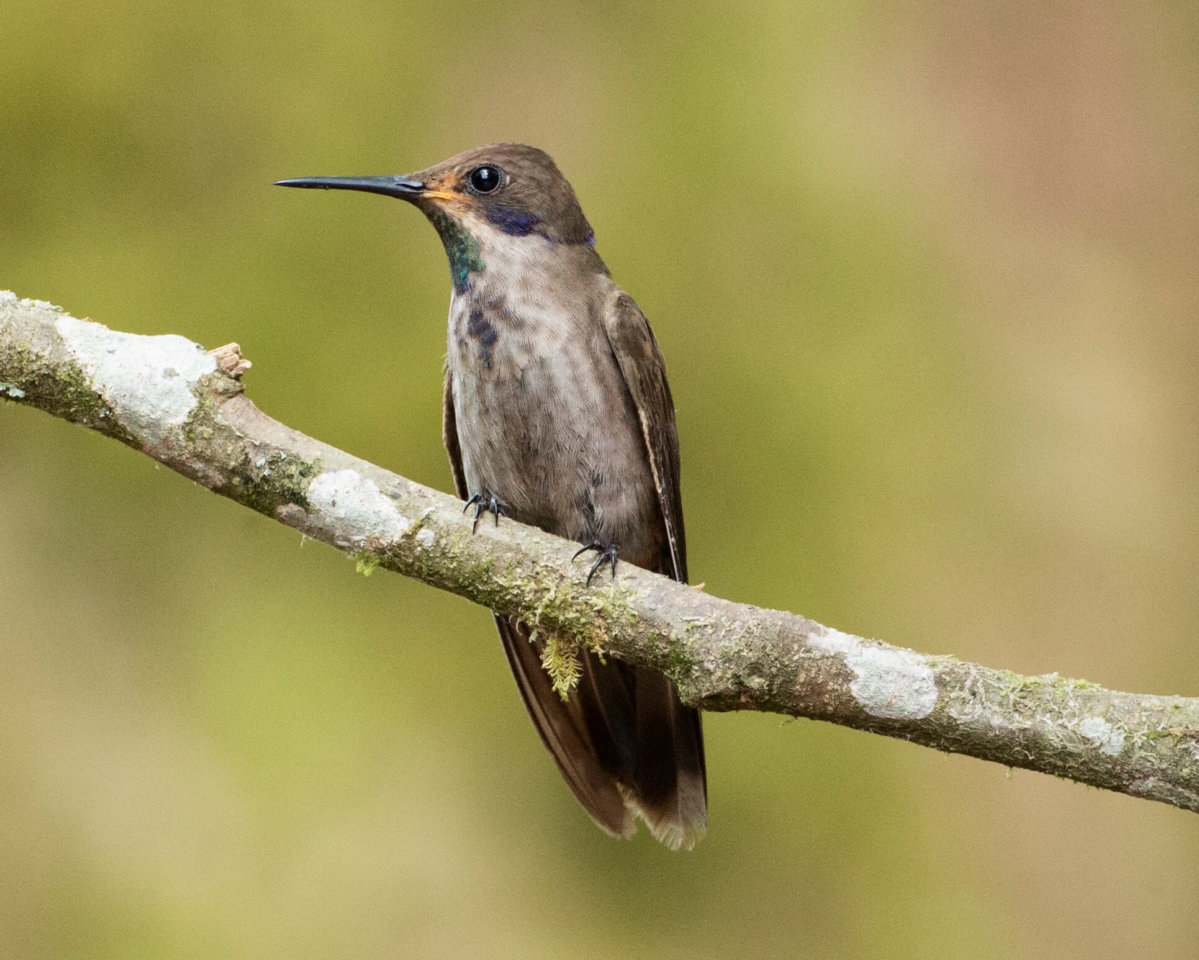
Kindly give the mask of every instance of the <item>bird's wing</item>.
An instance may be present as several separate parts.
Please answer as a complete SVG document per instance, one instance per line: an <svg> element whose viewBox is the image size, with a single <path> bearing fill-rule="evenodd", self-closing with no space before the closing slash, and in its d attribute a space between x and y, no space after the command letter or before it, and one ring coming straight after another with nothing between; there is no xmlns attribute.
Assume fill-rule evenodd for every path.
<svg viewBox="0 0 1199 960"><path fill-rule="evenodd" d="M619 290L605 308L603 318L606 335L636 410L666 531L669 554L669 569L662 570L683 583L687 580L685 537L681 502L678 436L672 399L665 372L665 363L649 323L632 297Z"/></svg>
<svg viewBox="0 0 1199 960"><path fill-rule="evenodd" d="M449 458L455 490L460 499L466 500L469 496L467 492L455 415L452 378L448 366L445 372L443 406L443 442Z"/></svg>
<svg viewBox="0 0 1199 960"><path fill-rule="evenodd" d="M630 796L656 837L672 847L691 846L704 831L706 822L706 778L700 712L681 703L673 681L646 668L635 668L636 754ZM660 570L685 583L687 578L685 537L681 502L679 446L674 409L661 352L649 324L633 298L618 290L603 311L605 332L637 414L666 533L668 556L663 556Z"/></svg>

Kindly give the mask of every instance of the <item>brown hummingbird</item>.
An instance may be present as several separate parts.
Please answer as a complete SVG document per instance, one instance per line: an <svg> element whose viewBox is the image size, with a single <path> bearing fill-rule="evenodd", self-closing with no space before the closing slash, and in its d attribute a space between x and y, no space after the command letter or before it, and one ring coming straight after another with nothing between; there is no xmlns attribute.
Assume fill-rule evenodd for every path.
<svg viewBox="0 0 1199 960"><path fill-rule="evenodd" d="M577 541L597 554L587 579L621 559L684 582L687 578L676 422L662 355L648 322L634 300L612 281L572 188L545 152L519 144L494 144L465 152L425 170L404 176L290 179L278 185L365 191L404 199L420 209L437 229L448 255L452 280L444 400L444 437L457 493L474 511L474 524L486 512L501 514ZM673 848L692 846L706 828L706 774L699 712L682 704L672 681L654 671L584 653L581 680L564 701L541 666L543 642L520 620L496 615L497 628L526 707L569 786L598 825L612 835L630 836L640 815L657 838Z"/></svg>

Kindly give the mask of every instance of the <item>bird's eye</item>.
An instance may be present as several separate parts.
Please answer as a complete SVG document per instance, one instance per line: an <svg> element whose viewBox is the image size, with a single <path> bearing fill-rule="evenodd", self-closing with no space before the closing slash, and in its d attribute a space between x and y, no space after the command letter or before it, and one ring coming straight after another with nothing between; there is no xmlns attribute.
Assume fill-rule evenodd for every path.
<svg viewBox="0 0 1199 960"><path fill-rule="evenodd" d="M490 165L482 165L471 170L468 176L468 184L473 191L482 194L494 192L502 183L504 175L500 168Z"/></svg>

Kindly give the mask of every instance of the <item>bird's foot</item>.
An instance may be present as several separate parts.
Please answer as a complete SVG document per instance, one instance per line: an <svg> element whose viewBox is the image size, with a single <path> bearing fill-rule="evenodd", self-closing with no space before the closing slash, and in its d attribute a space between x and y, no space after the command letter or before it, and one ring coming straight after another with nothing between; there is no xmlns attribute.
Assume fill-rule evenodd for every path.
<svg viewBox="0 0 1199 960"><path fill-rule="evenodd" d="M605 544L598 541L594 541L581 547L572 557L572 562L584 553L593 550L597 551L598 555L589 572L586 583L588 587L595 575L606 563L610 564L612 575L615 579L619 545L615 543Z"/></svg>
<svg viewBox="0 0 1199 960"><path fill-rule="evenodd" d="M494 515L496 526L504 508L502 502L493 495L477 493L468 499L464 508L464 514L474 505L475 509L472 526L472 533L476 531L481 516L486 512L490 512Z"/></svg>

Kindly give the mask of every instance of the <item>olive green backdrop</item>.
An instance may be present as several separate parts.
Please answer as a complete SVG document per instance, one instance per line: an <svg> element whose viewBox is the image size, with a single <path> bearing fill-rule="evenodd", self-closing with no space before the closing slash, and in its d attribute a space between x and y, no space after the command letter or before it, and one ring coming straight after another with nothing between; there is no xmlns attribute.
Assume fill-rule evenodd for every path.
<svg viewBox="0 0 1199 960"><path fill-rule="evenodd" d="M380 197L277 190L282 176L405 173L489 140L523 140L548 149L575 186L613 273L651 317L668 360L681 423L691 569L713 594L796 610L842 629L1031 673L1055 671L1134 691L1199 695L1199 282L1199 21L1194 4L596 3L82 3L0 0L0 285L127 331L182 334L210 346L237 339L256 365L245 381L252 400L284 422L428 484L450 488L438 431L448 272L435 233L412 208ZM360 576L343 555L217 497L110 441L7 403L0 426L0 955L24 958L633 957L1187 957L1199 935L1199 818L1170 808L819 724L755 715L709 716L710 837L691 854L601 836L572 800L524 714L485 610L391 575Z"/></svg>

